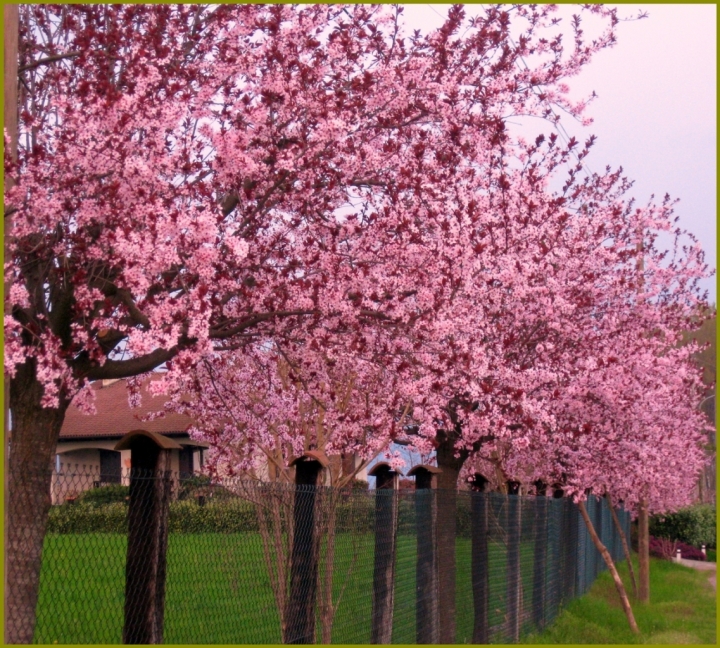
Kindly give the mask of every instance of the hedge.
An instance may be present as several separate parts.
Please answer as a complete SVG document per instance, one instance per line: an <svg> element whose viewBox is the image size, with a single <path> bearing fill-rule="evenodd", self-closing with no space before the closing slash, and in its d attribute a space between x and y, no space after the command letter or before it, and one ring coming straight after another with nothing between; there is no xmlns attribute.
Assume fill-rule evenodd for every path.
<svg viewBox="0 0 720 648"><path fill-rule="evenodd" d="M234 533L259 531L255 505L235 496L227 497L207 498L205 506L200 506L195 496L171 502L169 512L169 531L180 533ZM122 490L118 487L115 493L107 492L92 498L80 497L76 502L50 507L47 531L51 533L72 534L77 533L127 533L127 502ZM336 528L337 532L374 533L375 508L374 496L352 496L339 502L336 514ZM399 503L400 533L414 533L415 506L412 500L401 498ZM457 515L457 534L461 537L470 537L471 521L469 501L465 498L458 498ZM121 501L101 503L104 497L122 497ZM524 524L532 523L528 517Z"/></svg>
<svg viewBox="0 0 720 648"><path fill-rule="evenodd" d="M188 499L171 502L169 509L169 531L179 533L228 533L255 532L259 530L255 505L239 498L233 498L199 505L195 499ZM47 532L63 534L94 533L127 533L127 502L117 502L101 505L91 502L78 501L51 507L48 519ZM373 528L374 508L356 503L340 503L337 513L337 531L371 532ZM367 502L372 506L372 499Z"/></svg>
<svg viewBox="0 0 720 648"><path fill-rule="evenodd" d="M184 533L234 533L259 530L254 505L242 500L233 500L199 506L194 500L172 501L169 510L169 531ZM52 533L70 534L87 533L127 533L127 503L110 503L102 506L84 502L51 507L48 520L47 532Z"/></svg>
<svg viewBox="0 0 720 648"><path fill-rule="evenodd" d="M716 547L716 506L711 504L699 504L671 514L651 518L649 526L650 535L660 538L665 538L686 543L695 547L699 547L704 544L708 547Z"/></svg>
<svg viewBox="0 0 720 648"><path fill-rule="evenodd" d="M78 502L90 504L97 506L117 502L123 503L129 495L129 486L120 484L111 484L91 489L84 492L78 497Z"/></svg>
<svg viewBox="0 0 720 648"><path fill-rule="evenodd" d="M127 533L127 506L123 503L115 503L100 505L80 501L51 507L48 518L47 533L71 534L104 532L111 533Z"/></svg>

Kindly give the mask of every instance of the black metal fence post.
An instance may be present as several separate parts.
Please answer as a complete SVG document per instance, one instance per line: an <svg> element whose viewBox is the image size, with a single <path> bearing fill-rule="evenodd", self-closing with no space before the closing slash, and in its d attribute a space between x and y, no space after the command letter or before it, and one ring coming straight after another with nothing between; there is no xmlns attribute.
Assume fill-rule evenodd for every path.
<svg viewBox="0 0 720 648"><path fill-rule="evenodd" d="M490 588L489 577L488 532L488 496L485 492L488 481L482 474L476 474L472 480L471 511L471 563L474 612L473 639L474 644L489 644L489 592Z"/></svg>
<svg viewBox="0 0 720 648"><path fill-rule="evenodd" d="M376 477L374 534L375 540L372 600L371 644L391 644L392 634L394 591L394 579L397 527L397 497L398 475L387 463L381 462L374 467L367 475Z"/></svg>
<svg viewBox="0 0 720 648"><path fill-rule="evenodd" d="M130 480L128 518L128 533L123 638L124 644L158 644L163 642L165 585L166 577L166 556L168 540L168 510L172 492L171 465L171 451L182 447L173 441L158 434L141 430L136 430L129 433L115 446L115 450L131 449L132 470Z"/></svg>
<svg viewBox="0 0 720 648"><path fill-rule="evenodd" d="M602 543L605 544L606 540L604 536L603 521L603 499L599 497L595 497L595 515L594 524L596 532ZM604 561L600 552L595 549L595 561L594 578L597 578L601 571L606 567Z"/></svg>
<svg viewBox="0 0 720 648"><path fill-rule="evenodd" d="M545 625L546 613L545 595L546 591L547 549L547 508L546 485L541 481L536 481L535 486L536 495L535 506L534 531L534 557L533 580L533 622L538 629L542 629Z"/></svg>
<svg viewBox="0 0 720 648"><path fill-rule="evenodd" d="M578 595L577 580L577 575L579 560L579 535L580 513L576 505L568 502L569 506L568 539L567 538L568 548L568 568L569 572L568 579L568 594L569 598L574 598Z"/></svg>
<svg viewBox="0 0 720 648"><path fill-rule="evenodd" d="M557 511L557 525L555 529L556 535L558 563L557 580L553 589L553 609L557 612L563 600L564 590L564 582L567 572L567 544L564 531L566 527L566 519L570 512L568 502L564 497L564 491L560 485L556 484L553 487L552 498L559 501L559 508Z"/></svg>
<svg viewBox="0 0 720 648"><path fill-rule="evenodd" d="M521 581L520 576L520 556L521 514L519 491L520 483L515 481L507 481L508 492L507 503L508 508L507 549L507 595L506 593L508 633L513 642L519 641L520 628L519 623L519 605Z"/></svg>
<svg viewBox="0 0 720 648"><path fill-rule="evenodd" d="M438 643L438 599L436 545L435 539L437 474L442 471L435 466L415 466L408 472L408 476L416 476L415 493L417 540L416 587L416 643L421 644Z"/></svg>
<svg viewBox="0 0 720 648"><path fill-rule="evenodd" d="M287 624L284 642L290 644L306 644L315 642L315 620L318 580L318 542L315 510L316 506L317 482L322 469L328 466L328 461L324 454L317 452L309 452L289 462L290 467L295 467L295 483L296 487L293 511L293 539L290 570L290 592L288 600Z"/></svg>

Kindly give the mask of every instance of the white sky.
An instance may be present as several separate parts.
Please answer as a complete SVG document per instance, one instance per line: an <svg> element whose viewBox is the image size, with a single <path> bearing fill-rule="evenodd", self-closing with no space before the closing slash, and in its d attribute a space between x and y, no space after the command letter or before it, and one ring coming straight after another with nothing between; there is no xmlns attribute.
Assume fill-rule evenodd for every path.
<svg viewBox="0 0 720 648"><path fill-rule="evenodd" d="M632 17L641 9L650 15L643 20L621 23L618 28L618 42L613 48L600 53L580 76L569 80L572 96L579 99L588 96L594 90L599 97L587 108L595 123L585 128L566 118L563 126L582 142L593 133L598 137L593 151L587 159L587 167L599 173L608 165L614 168L622 166L626 175L636 182L631 194L640 206L646 204L653 193L659 201L667 193L680 200L676 210L681 226L696 235L706 253L706 260L712 268L716 265L716 5L623 5L618 8L620 17ZM405 23L408 28L428 31L442 24L449 5L417 5L405 6ZM714 276L702 283L712 301L716 301L716 280ZM481 5L467 5L467 13L471 15L481 12ZM571 8L564 5L562 15Z"/></svg>

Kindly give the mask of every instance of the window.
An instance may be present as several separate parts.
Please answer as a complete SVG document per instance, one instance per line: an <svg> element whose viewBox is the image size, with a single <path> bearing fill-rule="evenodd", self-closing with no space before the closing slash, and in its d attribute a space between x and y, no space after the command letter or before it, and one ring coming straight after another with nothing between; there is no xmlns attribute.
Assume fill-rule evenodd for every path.
<svg viewBox="0 0 720 648"><path fill-rule="evenodd" d="M193 476L193 459L194 447L184 446L179 453L179 466L180 478L187 478Z"/></svg>
<svg viewBox="0 0 720 648"><path fill-rule="evenodd" d="M116 451L100 449L100 483L121 483L121 453Z"/></svg>

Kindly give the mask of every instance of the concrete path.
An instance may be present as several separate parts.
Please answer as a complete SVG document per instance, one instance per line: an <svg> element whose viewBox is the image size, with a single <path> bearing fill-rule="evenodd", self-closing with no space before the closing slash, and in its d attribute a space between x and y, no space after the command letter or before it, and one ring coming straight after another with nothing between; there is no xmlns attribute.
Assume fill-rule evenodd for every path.
<svg viewBox="0 0 720 648"><path fill-rule="evenodd" d="M684 559L680 559L679 564L702 571L713 572L708 574L708 580L716 591L716 563L712 562L699 561Z"/></svg>

